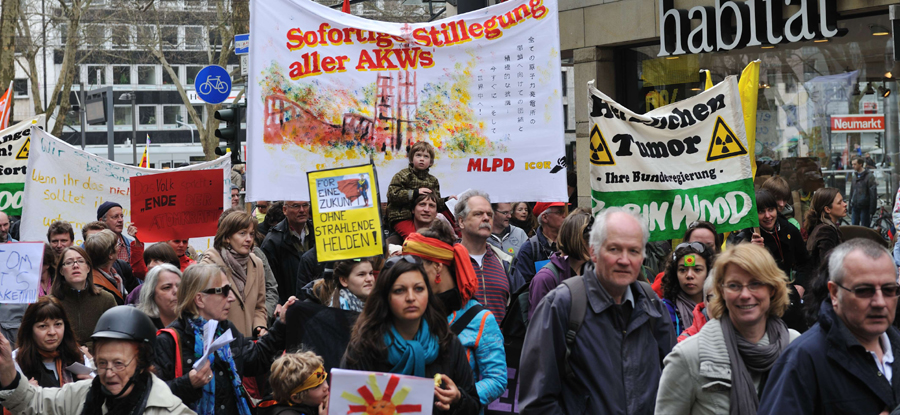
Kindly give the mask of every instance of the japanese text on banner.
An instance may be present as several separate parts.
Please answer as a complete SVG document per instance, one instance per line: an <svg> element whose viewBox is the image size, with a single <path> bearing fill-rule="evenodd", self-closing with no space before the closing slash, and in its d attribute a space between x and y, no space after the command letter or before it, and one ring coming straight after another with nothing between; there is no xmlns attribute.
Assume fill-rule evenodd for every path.
<svg viewBox="0 0 900 415"><path fill-rule="evenodd" d="M643 115L636 114L612 100L589 84L589 108L591 120L590 150L592 201L594 211L613 206L621 206L640 213L648 223L652 240L680 238L689 224L697 220L711 221L721 233L758 225L748 144L736 77L728 77L721 83L696 96L659 108Z"/></svg>

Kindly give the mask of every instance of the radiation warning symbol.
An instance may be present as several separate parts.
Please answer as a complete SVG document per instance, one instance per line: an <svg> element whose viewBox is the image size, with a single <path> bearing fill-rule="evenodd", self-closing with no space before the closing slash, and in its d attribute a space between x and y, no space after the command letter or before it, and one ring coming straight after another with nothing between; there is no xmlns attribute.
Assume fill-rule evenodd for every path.
<svg viewBox="0 0 900 415"><path fill-rule="evenodd" d="M20 150L16 155L16 159L21 160L26 160L28 159L30 143L30 136L23 145Z"/></svg>
<svg viewBox="0 0 900 415"><path fill-rule="evenodd" d="M590 162L595 165L615 165L615 162L612 156L610 149L596 124L595 124L592 129L590 137Z"/></svg>
<svg viewBox="0 0 900 415"><path fill-rule="evenodd" d="M747 154L748 152L734 133L726 124L721 117L718 117L714 128L708 153L706 160L709 162Z"/></svg>

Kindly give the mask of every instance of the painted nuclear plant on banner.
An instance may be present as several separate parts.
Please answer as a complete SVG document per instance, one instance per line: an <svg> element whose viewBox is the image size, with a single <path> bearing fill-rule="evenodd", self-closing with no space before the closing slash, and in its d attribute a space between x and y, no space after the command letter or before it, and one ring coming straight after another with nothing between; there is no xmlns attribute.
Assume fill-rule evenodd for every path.
<svg viewBox="0 0 900 415"><path fill-rule="evenodd" d="M496 201L529 200L566 200L564 162L562 92L556 0L517 0L432 23L403 24L371 21L343 13L306 0L275 0L253 3L248 115L249 193L250 200L308 200L307 188L274 185L304 180L307 171L361 164L373 159L385 189L393 174L408 166L407 148L423 140L435 147L435 164L430 171L452 195L469 187L472 180L481 182Z"/></svg>

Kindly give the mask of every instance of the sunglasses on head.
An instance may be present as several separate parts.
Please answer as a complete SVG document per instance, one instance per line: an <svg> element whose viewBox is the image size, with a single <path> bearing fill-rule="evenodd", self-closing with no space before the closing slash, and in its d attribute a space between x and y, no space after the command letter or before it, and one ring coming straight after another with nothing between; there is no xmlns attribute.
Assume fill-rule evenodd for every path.
<svg viewBox="0 0 900 415"><path fill-rule="evenodd" d="M227 284L221 287L212 288L201 291L203 293L213 295L213 294L218 295L222 295L226 297L231 293L232 289L231 284Z"/></svg>
<svg viewBox="0 0 900 415"><path fill-rule="evenodd" d="M595 218L593 214L589 214L589 219L587 224L583 232L583 237L585 240L589 240L591 232L595 222Z"/></svg>
<svg viewBox="0 0 900 415"><path fill-rule="evenodd" d="M381 271L383 272L386 271L396 264L401 261L407 262L411 264L421 264L422 262L421 258L417 256L406 254L392 257L387 260L386 261Z"/></svg>
<svg viewBox="0 0 900 415"><path fill-rule="evenodd" d="M672 260L674 261L678 259L676 253L679 249L686 248L692 248L699 253L704 253L707 248L703 243L697 242L685 242L676 246L672 254Z"/></svg>

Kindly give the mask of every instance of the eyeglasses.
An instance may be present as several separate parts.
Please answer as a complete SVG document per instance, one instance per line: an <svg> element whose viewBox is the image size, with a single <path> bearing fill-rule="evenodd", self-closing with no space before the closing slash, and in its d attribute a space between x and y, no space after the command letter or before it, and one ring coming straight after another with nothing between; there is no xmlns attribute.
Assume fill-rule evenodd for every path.
<svg viewBox="0 0 900 415"><path fill-rule="evenodd" d="M856 297L865 299L874 297L877 290L881 291L883 296L892 298L900 295L900 285L892 284L884 285L880 287L870 286L869 285L859 286L852 289L847 288L838 283L834 282L837 286L845 290L852 292Z"/></svg>
<svg viewBox="0 0 900 415"><path fill-rule="evenodd" d="M677 260L677 254L676 256L677 251L683 248L692 248L699 253L704 253L707 247L703 243L697 242L683 242L674 248L672 254L672 259L673 261Z"/></svg>
<svg viewBox="0 0 900 415"><path fill-rule="evenodd" d="M733 282L721 285L725 290L734 293L738 293L742 292L745 287L752 293L755 293L761 289L767 286L767 284L758 281L754 281L746 285Z"/></svg>
<svg viewBox="0 0 900 415"><path fill-rule="evenodd" d="M86 261L84 259L72 260L71 259L64 262L63 261L63 266L67 267L71 267L72 265L77 264L80 266L86 264Z"/></svg>
<svg viewBox="0 0 900 415"><path fill-rule="evenodd" d="M292 204L286 205L288 208L293 209L299 210L300 209L307 209L311 206L310 205L309 203L304 203L302 204Z"/></svg>
<svg viewBox="0 0 900 415"><path fill-rule="evenodd" d="M497 210L495 212L500 215L507 216L511 216L512 212L508 210L507 211L503 211Z"/></svg>
<svg viewBox="0 0 900 415"><path fill-rule="evenodd" d="M110 370L114 372L122 372L138 357L136 356L126 363L119 361L110 363L108 362L97 362L96 365L97 366L96 371L98 374L105 371Z"/></svg>
<svg viewBox="0 0 900 415"><path fill-rule="evenodd" d="M232 289L231 284L227 284L221 287L212 288L201 291L202 293L212 295L222 295L226 297L231 293Z"/></svg>

